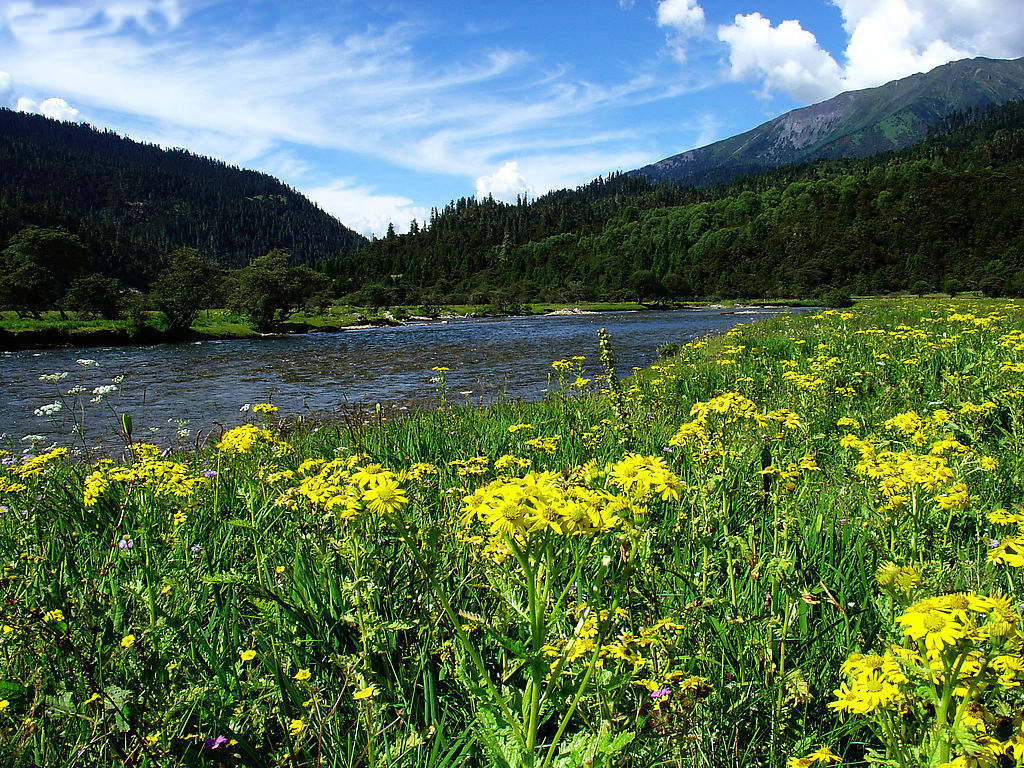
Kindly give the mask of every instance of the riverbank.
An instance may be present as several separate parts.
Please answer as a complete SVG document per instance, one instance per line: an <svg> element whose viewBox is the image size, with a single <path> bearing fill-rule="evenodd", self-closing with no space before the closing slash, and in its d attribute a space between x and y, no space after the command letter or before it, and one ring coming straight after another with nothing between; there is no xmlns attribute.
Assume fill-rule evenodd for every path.
<svg viewBox="0 0 1024 768"><path fill-rule="evenodd" d="M14 312L0 312L0 351L52 348L81 348L113 346L128 346L220 340L270 338L311 333L329 333L362 328L384 327L414 323L443 323L492 315L473 305L442 306L429 315L422 314L422 307L406 306L380 310L362 307L335 306L320 314L297 313L268 333L258 332L242 318L219 309L202 312L187 334L169 335L160 329L157 313L147 313L141 326L131 327L127 320L115 320L63 318L56 312L44 312L42 319L18 318ZM527 312L517 315L502 315L507 317L554 316L621 311L641 311L734 307L738 308L774 306L808 307L815 306L814 302L793 300L773 302L682 303L648 304L632 302L580 302L565 304L537 303L526 305Z"/></svg>

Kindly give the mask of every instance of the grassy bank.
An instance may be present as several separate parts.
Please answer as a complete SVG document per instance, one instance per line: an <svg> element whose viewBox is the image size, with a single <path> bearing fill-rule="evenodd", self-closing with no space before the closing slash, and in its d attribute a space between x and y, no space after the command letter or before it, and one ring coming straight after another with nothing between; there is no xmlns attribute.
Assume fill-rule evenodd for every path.
<svg viewBox="0 0 1024 768"><path fill-rule="evenodd" d="M279 427L271 404L255 408L252 424L230 431L209 451L171 456L137 443L123 461L76 467L58 450L38 456L7 456L0 471L2 579L0 583L0 753L8 765L553 765L811 766L839 757L848 766L875 759L902 766L996 764L1020 753L1022 537L1024 307L1017 302L889 301L751 324L683 348L678 356L627 382L581 379L577 360L555 361L561 391L536 404L503 403L487 410L445 408L397 420Z"/></svg>
<svg viewBox="0 0 1024 768"><path fill-rule="evenodd" d="M18 349L53 346L88 346L149 343L180 340L167 337L161 329L161 318L154 312L144 313L141 324L132 325L128 320L80 319L70 316L62 319L58 312L45 312L40 319L20 318L13 312L0 310L0 349ZM276 334L338 331L361 325L393 325L397 323L452 319L479 316L485 313L485 308L475 305L448 305L432 308L430 316L423 315L424 307L399 305L386 310L335 304L322 313L297 312L273 329ZM221 309L211 309L201 313L191 327L187 340L210 339L255 338L262 335L245 318ZM700 304L681 304L652 305L633 302L585 302L571 304L539 303L524 305L525 314L538 315L562 311L583 312L634 311L705 306ZM813 306L810 302L784 301L772 303L757 302L756 305ZM725 302L729 304L743 305L741 302Z"/></svg>

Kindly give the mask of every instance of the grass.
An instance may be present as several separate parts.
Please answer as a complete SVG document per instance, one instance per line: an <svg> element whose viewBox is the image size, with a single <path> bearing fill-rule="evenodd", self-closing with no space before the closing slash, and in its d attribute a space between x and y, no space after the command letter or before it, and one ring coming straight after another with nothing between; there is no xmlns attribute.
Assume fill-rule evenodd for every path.
<svg viewBox="0 0 1024 768"><path fill-rule="evenodd" d="M118 462L79 467L56 451L34 457L7 457L1 471L0 754L9 765L367 765L638 766L811 765L827 759L826 745L849 766L875 759L906 767L1008 753L1022 737L1019 589L1024 453L1020 376L1024 369L1024 313L1019 302L872 300L853 310L771 319L684 347L679 354L633 379L584 381L577 360L556 361L560 392L536 404L500 403L488 409L443 408L394 420L279 425L269 404L210 449L168 457L140 445ZM974 594L956 614L933 595Z"/></svg>

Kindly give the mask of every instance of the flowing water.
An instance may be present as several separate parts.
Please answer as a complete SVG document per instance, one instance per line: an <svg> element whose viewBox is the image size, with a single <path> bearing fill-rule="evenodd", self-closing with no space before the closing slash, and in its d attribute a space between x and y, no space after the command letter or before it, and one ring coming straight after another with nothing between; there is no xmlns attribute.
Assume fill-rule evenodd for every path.
<svg viewBox="0 0 1024 768"><path fill-rule="evenodd" d="M489 403L501 398L539 399L553 385L551 361L584 355L589 376L598 371L597 329L608 328L621 376L654 363L659 346L728 330L738 324L793 311L781 308L724 309L705 308L688 310L628 312L492 319L482 318L265 338L131 347L29 350L0 353L0 444L32 447L27 435L40 435L39 443L83 444L74 434L75 424L84 424L85 444L110 446L120 413L131 413L137 438L164 445L193 443L248 419L244 405L272 401L284 416L336 414L379 403L395 408L426 406L437 401L434 366L447 366L448 402ZM117 386L95 403L97 387ZM39 378L65 372L67 376L56 381ZM61 399L65 404L58 412L50 405ZM66 394L78 386L84 389L77 394Z"/></svg>

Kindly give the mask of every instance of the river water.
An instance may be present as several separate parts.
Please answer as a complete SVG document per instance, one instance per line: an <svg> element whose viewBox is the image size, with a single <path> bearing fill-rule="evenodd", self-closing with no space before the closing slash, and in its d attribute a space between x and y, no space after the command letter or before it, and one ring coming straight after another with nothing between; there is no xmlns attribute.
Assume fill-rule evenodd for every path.
<svg viewBox="0 0 1024 768"><path fill-rule="evenodd" d="M22 451L36 444L111 446L120 412L131 413L137 438L165 445L188 445L248 419L245 405L272 401L286 417L348 412L354 407L416 408L438 402L434 366L447 366L448 402L479 404L504 398L540 399L553 383L551 361L583 354L589 376L598 372L597 329L604 327L610 333L620 376L655 362L658 348L669 342L679 343L792 310L781 308L722 309L703 308L671 311L622 312L557 316L469 319L244 340L229 340L133 347L27 350L0 353L0 444ZM98 387L118 387L95 402ZM75 424L84 425L85 441L75 435ZM57 381L39 379L60 373L68 374ZM59 411L52 406L59 399L64 405Z"/></svg>

